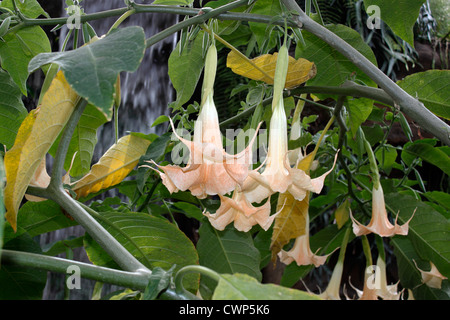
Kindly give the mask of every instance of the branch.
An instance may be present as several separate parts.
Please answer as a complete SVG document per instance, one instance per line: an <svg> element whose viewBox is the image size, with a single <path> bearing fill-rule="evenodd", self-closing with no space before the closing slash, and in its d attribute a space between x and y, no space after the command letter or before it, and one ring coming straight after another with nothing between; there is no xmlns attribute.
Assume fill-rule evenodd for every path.
<svg viewBox="0 0 450 320"><path fill-rule="evenodd" d="M7 250L5 249L1 251L1 259L3 265L15 265L31 267L53 272L67 274L67 268L70 266L77 266L80 270L80 276L84 278L117 285L135 290L144 291L149 283L149 274L137 272L131 272L113 269L61 258L26 252ZM159 298L169 300L187 300L193 298L191 293L169 288L160 294Z"/></svg>
<svg viewBox="0 0 450 320"><path fill-rule="evenodd" d="M403 112L416 122L420 127L429 132L450 147L450 126L443 121L431 112L418 100L409 95L359 52L342 39L321 25L317 23L307 16L294 0L281 0L288 10L298 13L296 17L298 27L308 31L327 43L346 57L356 66L374 81L392 98L395 103L399 105L402 112Z"/></svg>

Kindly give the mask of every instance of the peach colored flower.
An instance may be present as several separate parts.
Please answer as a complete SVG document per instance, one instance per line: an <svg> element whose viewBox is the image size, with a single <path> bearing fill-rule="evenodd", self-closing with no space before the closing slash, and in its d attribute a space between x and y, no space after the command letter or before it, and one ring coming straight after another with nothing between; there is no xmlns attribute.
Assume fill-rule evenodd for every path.
<svg viewBox="0 0 450 320"><path fill-rule="evenodd" d="M323 187L326 176L333 170L334 166L327 172L319 177L313 179L303 170L290 166L288 155L287 120L282 99L280 99L278 104L274 109L270 124L268 148L268 153L265 160L263 173L259 173L258 169L248 172L248 178L244 181L243 191L250 202L260 202L272 194L277 192L282 193L288 192L297 200L302 201L306 195L307 191L311 191L316 193L320 193ZM335 156L335 164L337 158Z"/></svg>
<svg viewBox="0 0 450 320"><path fill-rule="evenodd" d="M430 261L430 265L431 267L430 271L424 271L419 268L418 267L415 261L413 260L415 264L417 269L420 271L422 278L422 282L426 284L428 286L432 288L442 289L441 288L442 284L442 280L444 280L448 278L444 276L439 272L439 271L435 265Z"/></svg>
<svg viewBox="0 0 450 320"><path fill-rule="evenodd" d="M320 294L320 297L327 300L341 300L340 293L340 287L342 276L344 263L340 261L338 261L335 266L331 277L327 287L325 291Z"/></svg>
<svg viewBox="0 0 450 320"><path fill-rule="evenodd" d="M403 225L401 226L397 224L397 217L394 225L391 224L388 217L385 205L384 195L383 190L380 183L376 189L375 184L372 191L372 216L369 223L366 227L360 223L352 216L350 211L350 215L353 222L353 231L356 236L365 235L371 233L375 233L383 237L390 237L396 235L408 235L408 227L409 223L413 216Z"/></svg>
<svg viewBox="0 0 450 320"><path fill-rule="evenodd" d="M204 198L208 195L224 195L233 191L238 186L242 186L247 177L251 160L251 147L256 137L256 133L246 149L235 155L231 155L225 152L223 148L222 136L220 131L217 111L214 103L212 86L215 74L217 62L217 52L213 45L208 51L205 67L205 81L203 87L204 96L202 100L201 110L194 126L194 137L192 141L181 138L175 131L171 120L171 124L176 136L190 150L190 158L186 168L174 165L160 166L153 161L149 161L164 172L157 171L160 175L164 184L171 193L189 190L195 197Z"/></svg>
<svg viewBox="0 0 450 320"><path fill-rule="evenodd" d="M305 234L296 238L294 245L291 250L287 251L281 250L278 254L280 261L285 264L289 264L295 261L298 266L314 264L315 267L319 267L319 266L324 264L331 253L323 256L319 256L313 253L310 248L309 234Z"/></svg>
<svg viewBox="0 0 450 320"><path fill-rule="evenodd" d="M248 201L243 193L236 188L231 198L220 195L219 196L221 200L221 205L214 215L207 212L204 214L209 220L213 227L218 230L223 230L229 224L233 222L236 229L240 231L247 232L255 225L259 224L266 232L273 222L278 213L270 216L271 208L269 200L263 205L259 207L255 207Z"/></svg>

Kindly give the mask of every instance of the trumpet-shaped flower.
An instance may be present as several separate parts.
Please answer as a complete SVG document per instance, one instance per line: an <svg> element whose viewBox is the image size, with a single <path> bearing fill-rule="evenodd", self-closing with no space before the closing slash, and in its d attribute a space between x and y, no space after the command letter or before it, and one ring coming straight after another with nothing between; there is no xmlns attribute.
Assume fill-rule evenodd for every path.
<svg viewBox="0 0 450 320"><path fill-rule="evenodd" d="M207 53L205 69L205 81L203 85L203 97L200 112L194 126L194 137L192 141L181 138L174 130L176 137L190 150L190 157L187 167L182 167L174 165L161 166L151 162L164 172L157 171L160 175L164 184L171 193L173 192L189 190L195 197L204 198L208 195L224 195L234 190L237 185L242 186L248 174L249 165L251 161L251 147L255 138L256 134L246 149L235 155L230 155L224 151L221 133L220 131L217 111L213 99L213 85L217 62L217 52L214 46L211 46ZM172 129L173 124L171 120Z"/></svg>
<svg viewBox="0 0 450 320"><path fill-rule="evenodd" d="M397 288L398 284L388 285L386 275L386 266L384 261L379 255L376 266L370 266L366 269L364 282L364 286L362 291L356 288L350 284L356 292L358 296L359 300L376 300L380 299L387 300L399 300L402 295L402 291L398 292Z"/></svg>
<svg viewBox="0 0 450 320"><path fill-rule="evenodd" d="M323 256L319 256L313 253L310 248L309 234L305 234L296 238L294 245L291 250L287 251L281 250L278 254L280 261L285 264L289 264L295 261L298 266L304 265L308 265L313 264L316 268L324 264L331 253Z"/></svg>
<svg viewBox="0 0 450 320"><path fill-rule="evenodd" d="M320 297L327 300L339 300L341 299L340 294L340 285L342 277L343 269L343 263L344 262L338 261L334 268L331 278L325 291L320 294Z"/></svg>
<svg viewBox="0 0 450 320"><path fill-rule="evenodd" d="M271 216L270 215L271 208L269 200L263 205L259 207L255 207L247 200L245 196L240 190L236 189L231 198L220 195L219 196L221 200L221 205L214 215L207 212L204 214L209 220L213 227L218 230L223 230L229 224L233 222L236 229L245 232L249 231L254 225L259 224L265 231L269 228L277 215L277 213Z"/></svg>
<svg viewBox="0 0 450 320"><path fill-rule="evenodd" d="M408 235L408 226L410 221L412 217L404 224L401 226L397 224L397 218L393 226L389 221L385 205L384 195L383 190L380 183L378 184L378 188L374 185L372 192L372 216L369 223L366 227L360 223L350 214L351 218L353 222L353 231L356 236L365 235L371 233L375 233L383 237L389 237L393 236L397 234L402 235Z"/></svg>
<svg viewBox="0 0 450 320"><path fill-rule="evenodd" d="M250 171L244 185L243 190L250 202L259 202L277 192L282 193L289 192L295 199L300 201L304 199L308 190L316 193L320 193L323 187L326 176L333 170L334 166L330 170L319 177L313 179L303 170L290 166L288 154L287 121L282 98L275 108L270 122L270 126L268 148L268 153L265 162L265 168L261 174L256 170Z"/></svg>
<svg viewBox="0 0 450 320"><path fill-rule="evenodd" d="M430 261L430 265L431 267L430 271L424 271L419 268L418 267L415 261L413 260L415 264L417 269L420 271L422 278L422 282L426 284L428 286L432 288L442 289L441 288L442 284L442 280L444 280L448 278L444 276L439 272L439 271L435 265Z"/></svg>

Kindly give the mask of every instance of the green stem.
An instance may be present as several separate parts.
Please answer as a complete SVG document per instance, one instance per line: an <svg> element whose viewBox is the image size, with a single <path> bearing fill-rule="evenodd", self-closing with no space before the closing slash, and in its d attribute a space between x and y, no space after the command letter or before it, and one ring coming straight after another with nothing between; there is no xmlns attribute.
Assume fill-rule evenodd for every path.
<svg viewBox="0 0 450 320"><path fill-rule="evenodd" d="M184 288L182 281L184 276L189 273L199 273L208 277L218 282L221 278L220 274L206 267L198 265L189 265L191 266L186 266L180 269L177 273L174 278L174 283L176 288L176 292L179 294L184 294L188 293Z"/></svg>
<svg viewBox="0 0 450 320"><path fill-rule="evenodd" d="M57 150L54 164L52 169L52 173L51 180L49 185L49 189L56 189L63 185L62 179L64 167L64 164L67 153L72 135L85 108L87 104L87 100L80 98L77 103L74 110L67 123L65 127Z"/></svg>
<svg viewBox="0 0 450 320"><path fill-rule="evenodd" d="M1 260L3 265L15 265L35 268L58 273L67 274L67 268L71 266L77 266L80 270L80 276L87 279L91 279L99 282L108 283L136 290L144 291L148 285L149 281L149 274L138 272L132 272L113 269L67 259L20 251L16 251L3 249L1 253ZM169 288L160 294L160 298L168 300L188 300L197 298L190 293L178 292L171 288Z"/></svg>
<svg viewBox="0 0 450 320"><path fill-rule="evenodd" d="M130 16L135 13L136 13L136 10L134 9L132 9L127 11L117 19L115 23L111 26L108 32L108 34L113 30L115 29L124 21Z"/></svg>
<svg viewBox="0 0 450 320"><path fill-rule="evenodd" d="M362 235L361 238L363 250L364 254L366 258L366 267L372 266L373 264L371 251L370 246L368 239L366 235Z"/></svg>

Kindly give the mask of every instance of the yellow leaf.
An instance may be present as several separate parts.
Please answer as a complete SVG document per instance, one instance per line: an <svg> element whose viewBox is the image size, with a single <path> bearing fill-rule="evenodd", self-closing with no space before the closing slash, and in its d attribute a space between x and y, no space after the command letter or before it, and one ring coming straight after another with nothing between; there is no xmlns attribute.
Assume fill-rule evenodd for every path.
<svg viewBox="0 0 450 320"><path fill-rule="evenodd" d="M339 229L341 229L344 224L348 221L350 214L350 204L349 199L347 199L336 209L335 213L335 217L338 228Z"/></svg>
<svg viewBox="0 0 450 320"><path fill-rule="evenodd" d="M295 200L295 198L288 192L279 195L276 212L281 211L275 219L271 241L272 260L275 261L277 255L290 240L305 234L306 217L307 217L309 206L309 198L310 192L308 191L305 197L302 201ZM307 171L313 159L313 155L309 154L299 162L297 168Z"/></svg>
<svg viewBox="0 0 450 320"><path fill-rule="evenodd" d="M121 182L136 165L142 155L144 155L150 143L148 140L132 135L128 135L121 138L100 158L99 162L93 165L89 173L74 184L73 190L77 193L78 198L83 197L87 195L115 185Z"/></svg>
<svg viewBox="0 0 450 320"><path fill-rule="evenodd" d="M243 57L234 51L232 51L228 54L227 61L227 66L235 73L254 80L263 81L271 85L273 84L278 53L270 54L266 54L249 60ZM288 90L297 87L308 80L312 78L316 75L316 68L314 63L302 58L297 60L289 55L289 60L288 69L285 86Z"/></svg>
<svg viewBox="0 0 450 320"><path fill-rule="evenodd" d="M77 94L70 87L60 70L53 80L49 88L43 97L41 105L35 110L32 110L21 125L15 142L13 146L5 155L5 168L7 175L7 182L5 190L5 206L7 211L6 217L15 231L18 210L27 188L42 160L56 139L72 113L79 98Z"/></svg>

